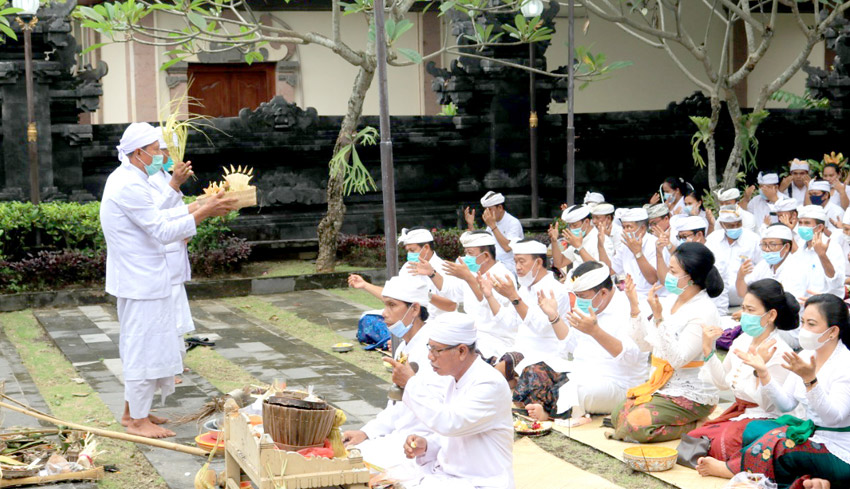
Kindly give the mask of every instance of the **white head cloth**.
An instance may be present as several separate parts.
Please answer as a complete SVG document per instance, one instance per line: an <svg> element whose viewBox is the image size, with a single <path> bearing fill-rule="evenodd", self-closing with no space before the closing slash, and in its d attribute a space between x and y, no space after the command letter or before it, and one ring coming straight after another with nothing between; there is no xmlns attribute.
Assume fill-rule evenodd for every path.
<svg viewBox="0 0 850 489"><path fill-rule="evenodd" d="M572 271L565 284L573 292L581 292L589 290L601 284L612 275L609 268L603 264L603 266L599 268L591 270L577 277L572 274Z"/></svg>
<svg viewBox="0 0 850 489"><path fill-rule="evenodd" d="M461 243L464 248L472 247L495 246L496 242L495 237L491 234L485 231L475 232L471 232L467 231L461 235L460 240Z"/></svg>
<svg viewBox="0 0 850 489"><path fill-rule="evenodd" d="M732 208L726 209L721 209L719 212L718 222L727 223L731 223L738 222L742 221L742 216L736 206L733 210Z"/></svg>
<svg viewBox="0 0 850 489"><path fill-rule="evenodd" d="M799 204L797 200L793 198L782 198L772 205L775 212L784 212L797 211Z"/></svg>
<svg viewBox="0 0 850 489"><path fill-rule="evenodd" d="M474 317L465 313L455 312L449 312L440 315L430 322L432 326L430 329L430 340L442 344L449 346L454 346L462 344L470 345L476 342L477 338L477 331L474 322Z"/></svg>
<svg viewBox="0 0 850 489"><path fill-rule="evenodd" d="M819 220L825 222L827 219L826 210L822 207L818 205L807 205L803 206L798 209L798 219L809 218Z"/></svg>
<svg viewBox="0 0 850 489"><path fill-rule="evenodd" d="M809 162L805 161L794 158L790 163L790 171L794 171L803 170L807 172L809 171Z"/></svg>
<svg viewBox="0 0 850 489"><path fill-rule="evenodd" d="M759 172L757 179L757 183L760 185L779 184L779 179L777 173L767 173Z"/></svg>
<svg viewBox="0 0 850 489"><path fill-rule="evenodd" d="M429 289L426 282L405 274L404 276L396 276L387 281L383 288L382 295L388 297L410 303L416 303L423 305L429 303L428 294Z"/></svg>
<svg viewBox="0 0 850 489"><path fill-rule="evenodd" d="M621 221L626 222L634 222L645 221L649 219L648 215L646 210L642 208L632 208L624 210L620 217Z"/></svg>
<svg viewBox="0 0 850 489"><path fill-rule="evenodd" d="M398 239L398 243L404 245L429 243L434 241L431 232L426 229L417 229L409 230L406 228L402 228L401 233Z"/></svg>
<svg viewBox="0 0 850 489"><path fill-rule="evenodd" d="M492 191L488 191L480 201L483 207L488 208L496 205L503 204L505 201L503 194Z"/></svg>
<svg viewBox="0 0 850 489"><path fill-rule="evenodd" d="M597 204L605 202L605 198L604 198L603 194L596 192L587 192L584 197L583 203L592 207Z"/></svg>
<svg viewBox="0 0 850 489"><path fill-rule="evenodd" d="M794 239L792 230L788 227L784 225L780 224L776 224L767 227L763 232L762 238L771 238L780 239L788 241L792 241Z"/></svg>
<svg viewBox="0 0 850 489"><path fill-rule="evenodd" d="M615 209L613 205L608 203L600 203L595 206L591 211L591 215L609 215L615 213Z"/></svg>
<svg viewBox="0 0 850 489"><path fill-rule="evenodd" d="M846 225L850 225L850 209L848 209L844 214L843 216L842 223Z"/></svg>
<svg viewBox="0 0 850 489"><path fill-rule="evenodd" d="M586 205L574 205L569 207L562 212L561 219L568 224L577 222L586 218L590 216L590 208Z"/></svg>
<svg viewBox="0 0 850 489"><path fill-rule="evenodd" d="M669 215L669 210L666 204L660 203L661 204L648 205L646 208L647 215L649 219L653 219L663 217Z"/></svg>
<svg viewBox="0 0 850 489"><path fill-rule="evenodd" d="M706 230L708 226L707 221L703 217L699 216L688 216L678 221L676 228L679 231L687 231Z"/></svg>
<svg viewBox="0 0 850 489"><path fill-rule="evenodd" d="M121 163L129 163L129 159L125 156L137 149L147 146L159 140L159 134L155 128L147 123L131 123L124 132L116 149L118 152L118 158Z"/></svg>
<svg viewBox="0 0 850 489"><path fill-rule="evenodd" d="M822 180L814 181L809 183L808 187L808 191L812 191L831 192L831 186L829 182Z"/></svg>
<svg viewBox="0 0 850 489"><path fill-rule="evenodd" d="M168 149L167 144L164 138L163 127L159 126L155 128L157 130L159 137L159 145L160 149ZM178 145L178 137L176 133L172 133L172 142L175 147Z"/></svg>
<svg viewBox="0 0 850 489"><path fill-rule="evenodd" d="M740 189L734 188L723 190L717 193L718 201L722 201L737 200L741 197Z"/></svg>
<svg viewBox="0 0 850 489"><path fill-rule="evenodd" d="M547 247L543 243L533 240L522 242L519 240L515 239L510 241L510 248L515 255L521 254L534 255L538 254L547 255Z"/></svg>

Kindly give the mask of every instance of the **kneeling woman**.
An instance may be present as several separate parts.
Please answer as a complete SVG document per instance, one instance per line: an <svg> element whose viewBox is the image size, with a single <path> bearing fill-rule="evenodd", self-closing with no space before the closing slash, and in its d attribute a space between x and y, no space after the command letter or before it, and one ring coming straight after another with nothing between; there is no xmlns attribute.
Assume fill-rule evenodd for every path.
<svg viewBox="0 0 850 489"><path fill-rule="evenodd" d="M702 333L702 324L720 324L720 318L712 299L723 291L723 280L714 265L714 256L705 245L689 242L679 246L671 257L665 287L672 294L660 301L656 295L659 285L653 286L647 299L652 310L654 324L650 324L640 313L638 298L631 280L627 280L627 292L631 308L632 337L643 351L652 351L653 372L648 382L628 390L628 397L612 414L612 421L615 427L614 438L638 443L668 441L692 430L712 412L718 401L718 391L714 385L700 379L699 372L704 364Z"/></svg>
<svg viewBox="0 0 850 489"><path fill-rule="evenodd" d="M803 481L813 478L827 479L834 487L850 487L850 351L847 346L850 342L850 321L846 304L832 294L821 294L809 298L805 306L799 340L804 351L798 355L792 352L783 355L784 367L791 372L784 384L776 380L760 355L740 352L742 359L756 370L764 392L784 412L789 412L801 404L805 409L805 422L787 414L774 421L752 421L744 431L744 446L740 470L764 474L774 480L780 488L803 488ZM724 475L731 477L731 470Z"/></svg>
<svg viewBox="0 0 850 489"><path fill-rule="evenodd" d="M770 397L760 388L758 372L733 353L737 351L761 356L772 379L782 384L790 373L782 367L782 356L793 351L781 338L779 332L796 329L799 325L799 303L793 295L785 291L780 283L772 279L763 279L750 284L742 303L741 325L744 334L738 337L731 345L730 352L722 363L714 353L714 345L722 330L716 326L705 326L703 332L703 352L709 359L701 375L708 378L720 390L731 390L735 397L735 403L719 417L692 431L688 435L694 438L706 437L710 439L709 456L700 459L697 469L704 476L722 476L730 472L740 472L742 436L747 425L755 419L774 419L783 414Z"/></svg>

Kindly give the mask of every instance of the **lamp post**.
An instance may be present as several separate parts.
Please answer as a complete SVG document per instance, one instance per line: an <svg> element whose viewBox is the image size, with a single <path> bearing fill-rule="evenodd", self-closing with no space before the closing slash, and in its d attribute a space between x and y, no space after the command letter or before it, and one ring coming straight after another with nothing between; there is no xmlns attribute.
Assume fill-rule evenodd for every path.
<svg viewBox="0 0 850 489"><path fill-rule="evenodd" d="M36 15L39 5L39 0L13 0L13 7L21 9L21 15L31 19L26 23L20 16L15 19L20 26L24 35L26 92L28 125L26 133L28 153L30 184L30 199L35 206L40 202L39 184L38 149L37 143L38 137L35 120L33 75L32 68L32 45L31 34L38 21Z"/></svg>
<svg viewBox="0 0 850 489"><path fill-rule="evenodd" d="M529 122L530 154L530 174L531 198L531 210L532 218L539 218L539 212L538 165L537 158L537 137L538 117L536 111L535 76L534 72L529 71L529 103L530 107ZM543 12L543 4L542 0L527 0L522 5L520 9L523 16L528 19L538 17ZM535 48L534 43L529 43L529 67L533 69L535 66Z"/></svg>
<svg viewBox="0 0 850 489"><path fill-rule="evenodd" d="M566 172L567 194L567 204L572 206L575 202L575 138L574 115L574 0L568 0L568 106L567 129L567 159Z"/></svg>

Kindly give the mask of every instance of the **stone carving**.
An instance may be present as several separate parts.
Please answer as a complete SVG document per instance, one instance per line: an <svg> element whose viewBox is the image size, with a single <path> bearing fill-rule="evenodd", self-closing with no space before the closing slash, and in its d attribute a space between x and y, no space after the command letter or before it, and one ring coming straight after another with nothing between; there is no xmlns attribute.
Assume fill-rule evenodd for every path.
<svg viewBox="0 0 850 489"><path fill-rule="evenodd" d="M318 117L316 109L311 107L304 110L293 103L287 102L283 96L277 95L271 101L262 103L253 111L247 108L240 109L239 118L248 129L255 131L267 131L296 129L302 131L306 131L316 124Z"/></svg>
<svg viewBox="0 0 850 489"><path fill-rule="evenodd" d="M826 47L835 51L836 55L834 59L832 69L828 71L811 65L807 62L803 69L808 75L806 86L812 97L817 99L826 98L830 101L830 108L845 108L850 107L850 20L839 16L824 34ZM827 10L821 13L826 14Z"/></svg>

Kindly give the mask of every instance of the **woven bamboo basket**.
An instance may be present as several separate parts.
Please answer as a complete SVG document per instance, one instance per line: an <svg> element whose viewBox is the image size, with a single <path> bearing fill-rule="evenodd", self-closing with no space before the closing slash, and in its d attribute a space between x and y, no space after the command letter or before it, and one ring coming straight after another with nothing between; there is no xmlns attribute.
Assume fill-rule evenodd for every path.
<svg viewBox="0 0 850 489"><path fill-rule="evenodd" d="M291 393L287 393L281 399L289 398L290 402L285 405L281 405L274 402L275 397L263 402L263 425L265 433L269 434L278 447L290 451L296 451L306 448L323 446L325 439L329 436L336 413L335 409L325 403L297 402L300 396L289 397Z"/></svg>
<svg viewBox="0 0 850 489"><path fill-rule="evenodd" d="M226 198L237 198L236 206L238 209L255 206L257 205L257 189L254 185L247 188L248 189L237 191L228 191L225 195ZM198 203L209 197L206 195L202 195L197 198Z"/></svg>

